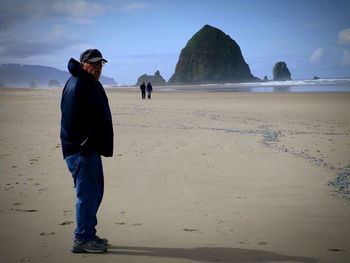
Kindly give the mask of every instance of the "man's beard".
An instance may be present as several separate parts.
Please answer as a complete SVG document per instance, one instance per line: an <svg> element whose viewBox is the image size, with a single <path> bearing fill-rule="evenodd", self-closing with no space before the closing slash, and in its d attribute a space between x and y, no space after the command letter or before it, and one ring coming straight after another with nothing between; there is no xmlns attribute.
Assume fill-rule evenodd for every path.
<svg viewBox="0 0 350 263"><path fill-rule="evenodd" d="M99 70L94 70L92 73L93 76L96 81L99 80L99 79L101 75L101 71Z"/></svg>

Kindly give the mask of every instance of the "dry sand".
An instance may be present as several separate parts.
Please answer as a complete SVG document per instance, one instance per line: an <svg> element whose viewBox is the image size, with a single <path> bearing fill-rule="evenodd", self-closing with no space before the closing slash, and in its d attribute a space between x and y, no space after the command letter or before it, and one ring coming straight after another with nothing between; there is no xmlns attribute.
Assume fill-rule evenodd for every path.
<svg viewBox="0 0 350 263"><path fill-rule="evenodd" d="M104 158L105 184L105 195L99 214L98 234L109 239L111 246L108 253L103 255L72 254L70 250L74 226L74 192L71 177L62 158L59 137L59 108L61 90L0 90L0 169L1 173L0 198L0 262L14 262L350 262L350 197L336 192L337 188L327 184L339 175L347 175L350 162L350 93L331 94L193 93L155 93L152 100L141 101L138 91L107 91L114 121L116 151L113 158Z"/></svg>

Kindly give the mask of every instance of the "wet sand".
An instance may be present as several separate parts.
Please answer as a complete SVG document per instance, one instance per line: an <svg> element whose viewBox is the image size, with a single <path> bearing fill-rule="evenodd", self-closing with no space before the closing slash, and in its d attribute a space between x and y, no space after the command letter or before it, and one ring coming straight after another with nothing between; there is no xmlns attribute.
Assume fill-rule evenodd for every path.
<svg viewBox="0 0 350 263"><path fill-rule="evenodd" d="M74 213L74 192L71 177L62 158L59 138L60 102L61 90L31 90L1 89L0 94L0 175L0 242L1 262L305 262L348 262L350 257L350 197L349 193L350 151L350 93L168 93L154 93L152 100L141 100L137 90L107 90L114 121L116 151L113 158L104 158L105 194L99 213L98 235L109 238L111 245L106 255L71 254L70 250L75 222Z"/></svg>

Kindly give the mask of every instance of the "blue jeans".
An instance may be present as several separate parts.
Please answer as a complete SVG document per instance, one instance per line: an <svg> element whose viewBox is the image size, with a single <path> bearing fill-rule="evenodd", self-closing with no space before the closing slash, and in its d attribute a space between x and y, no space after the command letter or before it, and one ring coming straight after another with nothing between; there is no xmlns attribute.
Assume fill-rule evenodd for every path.
<svg viewBox="0 0 350 263"><path fill-rule="evenodd" d="M82 155L79 153L72 155L65 158L68 168L72 175L76 192L76 219L75 240L84 241L89 241L94 240L96 233L97 218L96 215L103 197L104 187L104 178L101 158L99 154Z"/></svg>

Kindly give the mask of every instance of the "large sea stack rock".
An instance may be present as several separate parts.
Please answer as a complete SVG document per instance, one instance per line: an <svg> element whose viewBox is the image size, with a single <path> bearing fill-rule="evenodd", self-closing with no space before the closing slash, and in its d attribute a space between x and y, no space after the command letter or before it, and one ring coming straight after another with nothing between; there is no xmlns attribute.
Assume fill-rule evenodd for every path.
<svg viewBox="0 0 350 263"><path fill-rule="evenodd" d="M141 83L145 82L147 84L149 82L154 86L161 85L165 85L166 83L165 79L162 77L159 71L160 70L157 70L154 75L150 75L144 74L139 77L136 84L138 87Z"/></svg>
<svg viewBox="0 0 350 263"><path fill-rule="evenodd" d="M285 62L277 62L274 67L273 70L273 79L276 81L280 81L291 80L291 74Z"/></svg>
<svg viewBox="0 0 350 263"><path fill-rule="evenodd" d="M206 83L227 82L250 81L259 80L251 74L249 66L245 61L242 55L241 50L237 43L222 31L209 25L206 25L200 30L190 39L182 50L176 66L175 72L168 82L171 83Z"/></svg>

